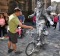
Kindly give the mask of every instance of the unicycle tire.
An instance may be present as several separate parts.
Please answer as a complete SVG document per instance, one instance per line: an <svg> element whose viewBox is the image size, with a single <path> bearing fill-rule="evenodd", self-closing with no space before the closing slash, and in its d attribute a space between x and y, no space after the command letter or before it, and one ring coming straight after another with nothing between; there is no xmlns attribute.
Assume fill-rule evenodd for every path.
<svg viewBox="0 0 60 56"><path fill-rule="evenodd" d="M25 53L27 56L31 56L33 54L33 50L35 46L35 44L36 43L32 42L28 44L26 48ZM31 52L29 54L28 51L29 47L32 48ZM31 46L33 47L30 47Z"/></svg>

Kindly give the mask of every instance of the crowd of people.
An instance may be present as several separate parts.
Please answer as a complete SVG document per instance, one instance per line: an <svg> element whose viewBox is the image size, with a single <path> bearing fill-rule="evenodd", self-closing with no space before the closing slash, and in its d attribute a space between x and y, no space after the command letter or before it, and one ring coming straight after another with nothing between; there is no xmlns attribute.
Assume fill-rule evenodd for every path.
<svg viewBox="0 0 60 56"><path fill-rule="evenodd" d="M0 16L0 39L4 39L4 37L7 37L7 29L9 17L7 13L5 12L6 13L1 13ZM55 30L57 26L57 23L59 23L59 27L58 25L59 29L60 32L60 14L59 14L53 13L55 14L51 14L50 16L54 23L54 25L53 26ZM22 15L22 11L20 16L18 16L18 18L20 21L20 22L24 24L25 18L23 14ZM36 16L34 16L33 19L33 25L36 25ZM50 25L49 21L46 21L46 25L48 29L50 26Z"/></svg>
<svg viewBox="0 0 60 56"><path fill-rule="evenodd" d="M17 37L18 39L18 35L16 31L18 27L30 29L33 29L33 27L31 26L24 25L25 18L23 14L22 13L21 9L18 7L17 6L14 10L14 14L13 12L9 17L7 13L1 13L0 16L0 39L3 39L8 38L8 53L12 52L13 50L15 53L16 54L21 53L15 50L17 49L16 43L18 42ZM11 44L12 46L13 49L11 49Z"/></svg>
<svg viewBox="0 0 60 56"><path fill-rule="evenodd" d="M24 25L25 17L22 12L21 9L19 7L17 0L15 2L13 1L15 4L12 3L11 6L9 7L9 13L11 13L9 16L8 13L4 12L4 13L0 13L0 39L5 39L5 38L8 38L8 53L11 53L13 51L15 54L20 54L21 52L20 51L17 51L17 45L16 44L19 41L17 39L18 37L17 31L16 31L18 27L21 27L21 28L27 28L27 29L35 29L31 26ZM52 14L50 16L53 22L54 22L53 28L54 27L54 29L56 29L58 21L59 22L59 31L60 31L60 14L59 15L55 13L55 14ZM36 25L36 15L32 18L33 19L33 25ZM48 29L50 27L50 24L48 20L46 21L46 25ZM13 8L13 10L10 9L10 7ZM15 7L12 7L12 6L15 6ZM15 6L15 4L17 5ZM17 8L16 6L18 6ZM12 12L11 12L12 11ZM14 12L13 11L14 11ZM13 12L13 13L12 13ZM11 48L12 47L12 48Z"/></svg>
<svg viewBox="0 0 60 56"><path fill-rule="evenodd" d="M8 23L9 17L7 13L6 12L4 13L0 13L0 39L4 39L8 37L7 35L8 29L9 31L8 27ZM23 24L24 24L25 18L25 17L22 13L22 11L20 16L18 16L19 21Z"/></svg>
<svg viewBox="0 0 60 56"><path fill-rule="evenodd" d="M60 31L60 23L59 22L60 22L60 14L57 14L57 13L51 13L51 15L50 16L53 22L54 22L54 25L53 25L54 29L56 29L58 25L58 30ZM50 27L50 23L48 21L46 21L46 25L48 29ZM59 23L59 24L58 23Z"/></svg>
<svg viewBox="0 0 60 56"><path fill-rule="evenodd" d="M18 7L17 6L14 10L14 14L13 12L9 17L7 13L3 13L3 15L1 12L0 17L0 39L4 39L8 37L8 53L11 53L13 50L15 54L20 54L21 52L16 50L17 48L16 44L18 41L18 37L19 37L16 31L18 27L29 29L33 29L33 27L31 26L24 25L24 22L25 18L23 14L22 13L21 9ZM11 45L12 47L14 49L11 49ZM6 35L8 36L5 36Z"/></svg>
<svg viewBox="0 0 60 56"><path fill-rule="evenodd" d="M8 15L5 11L5 13L1 13L0 16L0 39L3 39L8 37L8 53L11 53L13 51L17 54L21 53L22 52L17 52L16 50L17 48L16 43L19 41L17 39L18 35L16 31L17 27L19 26L23 28L31 29L35 29L31 26L24 25L25 18L23 14L22 13L21 9L17 7L14 9L14 13L12 13L9 17ZM50 16L52 20L54 23L53 27L54 27L55 30L57 26L58 21L59 23L59 32L60 30L60 13L59 15L55 13L55 14L52 15L52 13ZM33 18L33 24L36 25L36 14ZM46 21L46 25L48 29L50 26L50 25L49 21ZM14 49L11 49L11 45L12 47Z"/></svg>
<svg viewBox="0 0 60 56"><path fill-rule="evenodd" d="M51 14L49 15L51 19L54 23L54 25L53 26L55 30L58 25L58 28L59 32L60 31L60 14L53 13L49 13ZM36 16L33 16L32 19L33 19L32 23L33 21L33 25L36 25ZM50 28L50 23L47 19L46 21L46 24L47 28ZM57 24L58 22L59 24L59 25Z"/></svg>

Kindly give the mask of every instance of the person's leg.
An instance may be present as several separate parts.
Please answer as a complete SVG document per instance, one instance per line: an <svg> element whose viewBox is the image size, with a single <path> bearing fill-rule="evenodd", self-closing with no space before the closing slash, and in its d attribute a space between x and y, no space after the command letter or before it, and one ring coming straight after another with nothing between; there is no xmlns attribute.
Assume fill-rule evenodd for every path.
<svg viewBox="0 0 60 56"><path fill-rule="evenodd" d="M50 27L50 22L48 20L48 27Z"/></svg>
<svg viewBox="0 0 60 56"><path fill-rule="evenodd" d="M7 34L7 26L5 26L5 32L4 30L6 36Z"/></svg>
<svg viewBox="0 0 60 56"><path fill-rule="evenodd" d="M23 51L17 51L17 47L16 43L12 43L13 50L16 55L23 53L21 52Z"/></svg>
<svg viewBox="0 0 60 56"><path fill-rule="evenodd" d="M55 29L57 25L57 21L55 24Z"/></svg>
<svg viewBox="0 0 60 56"><path fill-rule="evenodd" d="M4 30L5 30L3 25L2 30L3 38L4 36Z"/></svg>
<svg viewBox="0 0 60 56"><path fill-rule="evenodd" d="M55 21L54 23L54 30L55 28Z"/></svg>
<svg viewBox="0 0 60 56"><path fill-rule="evenodd" d="M3 27L1 27L1 34L1 39L3 39L5 38L2 38L3 36Z"/></svg>
<svg viewBox="0 0 60 56"><path fill-rule="evenodd" d="M17 48L16 44L12 43L12 47L14 51L15 53Z"/></svg>
<svg viewBox="0 0 60 56"><path fill-rule="evenodd" d="M10 42L14 52L16 51L17 47L16 45L18 36L17 37L17 33L13 33L9 32L11 33L10 36L10 41L12 42ZM10 43L9 46L10 48Z"/></svg>
<svg viewBox="0 0 60 56"><path fill-rule="evenodd" d="M11 43L12 42L8 41L8 49L11 49Z"/></svg>
<svg viewBox="0 0 60 56"><path fill-rule="evenodd" d="M7 34L5 26L4 25L2 29L3 33L3 37L4 36Z"/></svg>
<svg viewBox="0 0 60 56"><path fill-rule="evenodd" d="M14 50L12 48L11 50L11 45L12 45L11 41L8 41L8 53L10 53Z"/></svg>
<svg viewBox="0 0 60 56"><path fill-rule="evenodd" d="M48 27L48 20L47 22L47 29Z"/></svg>
<svg viewBox="0 0 60 56"><path fill-rule="evenodd" d="M21 38L25 37L24 36L24 29L22 27L21 34Z"/></svg>
<svg viewBox="0 0 60 56"><path fill-rule="evenodd" d="M15 54L19 54L23 52L20 51L17 51L17 45L16 44L18 40L17 41L18 35L16 32L15 34L13 34L11 39L12 45L13 50Z"/></svg>
<svg viewBox="0 0 60 56"><path fill-rule="evenodd" d="M57 23L55 21L55 28L56 30L56 25Z"/></svg>
<svg viewBox="0 0 60 56"><path fill-rule="evenodd" d="M12 37L10 32L8 31L9 40L8 43L8 53L10 53L14 50L12 49L11 48L12 44L11 37Z"/></svg>
<svg viewBox="0 0 60 56"><path fill-rule="evenodd" d="M50 26L50 21L49 23L49 28Z"/></svg>
<svg viewBox="0 0 60 56"><path fill-rule="evenodd" d="M47 22L47 28L51 27L50 26L50 24L48 20Z"/></svg>
<svg viewBox="0 0 60 56"><path fill-rule="evenodd" d="M3 38L4 39L5 32L3 31L5 31L5 27L3 27L5 26L1 27L1 35Z"/></svg>

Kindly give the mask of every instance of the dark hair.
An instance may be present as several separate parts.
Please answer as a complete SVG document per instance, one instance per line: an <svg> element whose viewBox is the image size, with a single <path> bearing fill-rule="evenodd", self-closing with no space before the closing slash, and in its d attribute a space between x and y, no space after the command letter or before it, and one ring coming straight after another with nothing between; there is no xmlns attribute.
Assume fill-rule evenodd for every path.
<svg viewBox="0 0 60 56"><path fill-rule="evenodd" d="M13 11L15 12L19 12L21 10L17 9L15 10Z"/></svg>

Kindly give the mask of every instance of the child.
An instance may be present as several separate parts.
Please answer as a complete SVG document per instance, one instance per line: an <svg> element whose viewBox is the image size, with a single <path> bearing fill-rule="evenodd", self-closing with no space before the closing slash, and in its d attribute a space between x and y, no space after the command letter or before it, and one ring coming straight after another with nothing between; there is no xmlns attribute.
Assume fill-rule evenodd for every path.
<svg viewBox="0 0 60 56"><path fill-rule="evenodd" d="M53 19L54 23L54 27L56 28L53 29L56 29L57 24L58 20L58 16L56 15L55 14Z"/></svg>

